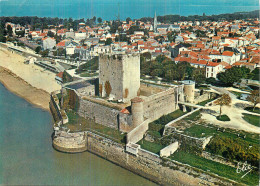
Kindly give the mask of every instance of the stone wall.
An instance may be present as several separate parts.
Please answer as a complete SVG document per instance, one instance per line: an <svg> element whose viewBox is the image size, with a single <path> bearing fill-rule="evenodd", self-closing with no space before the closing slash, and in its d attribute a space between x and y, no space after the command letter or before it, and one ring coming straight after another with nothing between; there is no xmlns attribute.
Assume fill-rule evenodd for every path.
<svg viewBox="0 0 260 186"><path fill-rule="evenodd" d="M177 141L160 150L160 156L163 157L163 156L167 157L174 153L178 148L179 147L179 143Z"/></svg>
<svg viewBox="0 0 260 186"><path fill-rule="evenodd" d="M79 115L86 118L89 118L95 121L96 123L101 124L107 126L111 128L117 129L121 131L126 132L132 129L132 116L129 114L124 114L119 111L119 110L111 108L107 106L89 101L89 100L80 99L80 104L78 112Z"/></svg>
<svg viewBox="0 0 260 186"><path fill-rule="evenodd" d="M173 120L166 124L164 130L163 135L167 135L168 133L168 131L175 131L175 128L171 126L176 122L179 121L188 116L194 113L195 112L199 111L201 108L198 108L194 110L190 112L189 112L186 114L177 118L178 119ZM174 130L170 129L173 128L174 128Z"/></svg>
<svg viewBox="0 0 260 186"><path fill-rule="evenodd" d="M214 183L218 185L235 185L236 183L230 180L218 176L192 167L188 165L183 164L179 162L168 159L162 159L156 154L150 152L143 149L138 149L138 156L125 152L125 151L123 146L119 144L107 139L89 132L88 131L87 138L87 149L91 152L100 156L118 165L146 178L159 184L166 185L198 185L200 184L213 185Z"/></svg>
<svg viewBox="0 0 260 186"><path fill-rule="evenodd" d="M207 137L202 138L198 138L189 136L178 132L177 131L173 132L170 135L180 143L180 146L188 148L202 149L201 150L205 148L205 146L209 143L211 136L206 138Z"/></svg>
<svg viewBox="0 0 260 186"><path fill-rule="evenodd" d="M140 148L139 147L136 154L128 153L123 145L115 142L111 140L88 131L79 133L68 133L64 132L56 138L60 137L65 138L66 142L70 141L74 145L69 144L53 143L54 148L61 151L66 152L76 152L78 147L79 152L86 150L95 154L116 164L133 172L159 184L164 185L201 185L199 184L212 185L216 184L219 185L237 185L237 183L233 181L219 176L209 172L204 171L176 161L169 159L165 158L161 158L156 154ZM82 147L83 141L85 145ZM60 140L57 138L56 142ZM77 139L75 143L75 138Z"/></svg>
<svg viewBox="0 0 260 186"><path fill-rule="evenodd" d="M178 108L177 99L176 95L175 97L176 92L176 88L170 88L170 89L148 97L147 98L143 98L144 102L143 106L144 112L144 116L145 118L149 118L151 121L155 120L159 118L163 115L166 115L174 111Z"/></svg>
<svg viewBox="0 0 260 186"><path fill-rule="evenodd" d="M194 99L194 104L196 104L204 101L210 99L210 93L205 93L199 96Z"/></svg>
<svg viewBox="0 0 260 186"><path fill-rule="evenodd" d="M137 96L140 85L140 55L119 55L100 55L99 60L99 82L102 87L102 97L108 96L105 90L105 85L108 81L111 87L111 92L109 97L116 100L121 100L128 101L133 98Z"/></svg>
<svg viewBox="0 0 260 186"><path fill-rule="evenodd" d="M53 92L51 93L50 104L49 102L50 109L54 117L55 122L57 122L61 121L62 124L64 124L68 123L68 118L65 111L60 109L59 105L59 101L57 96L56 93L58 92Z"/></svg>
<svg viewBox="0 0 260 186"><path fill-rule="evenodd" d="M80 100L80 104L78 112L79 115L83 117L92 119L93 120L97 123L102 124L111 128L119 129L118 116L120 112L120 111L92 102L87 100L81 99Z"/></svg>
<svg viewBox="0 0 260 186"><path fill-rule="evenodd" d="M149 119L147 120L146 120L142 123L127 134L127 143L136 143L142 139L146 131L148 130L150 121Z"/></svg>

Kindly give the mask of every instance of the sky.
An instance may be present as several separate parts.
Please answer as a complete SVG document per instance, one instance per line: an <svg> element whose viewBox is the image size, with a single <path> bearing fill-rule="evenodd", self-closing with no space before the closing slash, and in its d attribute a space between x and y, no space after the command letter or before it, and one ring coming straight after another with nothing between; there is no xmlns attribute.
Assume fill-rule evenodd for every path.
<svg viewBox="0 0 260 186"><path fill-rule="evenodd" d="M132 18L153 17L156 10L157 15L177 14L186 16L189 15L202 15L204 12L207 15L245 11L259 10L259 0L184 0L114 0L0 0L0 16L28 16L51 17L69 18L70 17L78 19L79 18L90 18L94 16L100 17L104 20L109 20L116 19L118 12L118 8L119 6L120 17L122 21L128 17Z"/></svg>

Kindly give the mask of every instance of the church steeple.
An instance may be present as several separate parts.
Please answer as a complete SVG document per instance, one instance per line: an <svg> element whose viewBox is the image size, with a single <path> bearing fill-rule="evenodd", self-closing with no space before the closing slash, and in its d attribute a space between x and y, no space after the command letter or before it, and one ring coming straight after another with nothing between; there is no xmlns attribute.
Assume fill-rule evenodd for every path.
<svg viewBox="0 0 260 186"><path fill-rule="evenodd" d="M157 19L156 12L155 10L154 21L154 32L157 32Z"/></svg>

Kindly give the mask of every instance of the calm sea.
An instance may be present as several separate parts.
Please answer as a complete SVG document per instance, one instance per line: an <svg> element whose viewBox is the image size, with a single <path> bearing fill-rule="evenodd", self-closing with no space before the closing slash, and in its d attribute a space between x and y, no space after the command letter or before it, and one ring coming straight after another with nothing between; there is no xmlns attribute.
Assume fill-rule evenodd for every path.
<svg viewBox="0 0 260 186"><path fill-rule="evenodd" d="M259 9L259 0L54 0L42 0L38 1L34 0L0 0L0 16L29 16L52 17L59 17L66 18L70 17L75 18L90 18L94 16L103 18L103 20L109 20L116 19L116 15L118 14L118 2L120 9L120 18L124 21L127 17L138 18L150 16L154 16L154 12L156 11L158 15L176 14L183 15L202 15L204 12L207 15L245 11L250 11Z"/></svg>
<svg viewBox="0 0 260 186"><path fill-rule="evenodd" d="M153 183L105 160L88 152L77 154L68 154L55 151L52 147L51 139L52 129L52 119L49 113L41 109L34 107L23 99L10 92L0 83L0 184L9 185L132 185L154 185Z"/></svg>

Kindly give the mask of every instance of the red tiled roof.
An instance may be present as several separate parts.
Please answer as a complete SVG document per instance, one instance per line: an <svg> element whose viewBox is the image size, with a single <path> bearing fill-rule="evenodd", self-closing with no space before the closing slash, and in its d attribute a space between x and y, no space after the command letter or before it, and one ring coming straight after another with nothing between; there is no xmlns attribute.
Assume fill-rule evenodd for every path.
<svg viewBox="0 0 260 186"><path fill-rule="evenodd" d="M207 66L211 66L214 67L220 65L219 63L212 62L208 62Z"/></svg>
<svg viewBox="0 0 260 186"><path fill-rule="evenodd" d="M65 47L65 41L60 41L62 42L60 42L55 46Z"/></svg>
<svg viewBox="0 0 260 186"><path fill-rule="evenodd" d="M56 74L56 76L62 78L63 76L63 72L58 72L60 73Z"/></svg>
<svg viewBox="0 0 260 186"><path fill-rule="evenodd" d="M123 109L119 112L126 114L130 114L130 112L125 108Z"/></svg>
<svg viewBox="0 0 260 186"><path fill-rule="evenodd" d="M229 51L225 51L221 54L224 56L233 56L234 52Z"/></svg>

